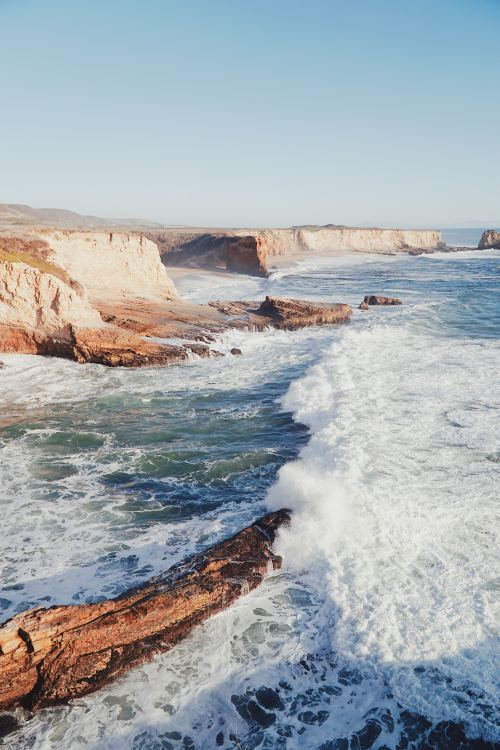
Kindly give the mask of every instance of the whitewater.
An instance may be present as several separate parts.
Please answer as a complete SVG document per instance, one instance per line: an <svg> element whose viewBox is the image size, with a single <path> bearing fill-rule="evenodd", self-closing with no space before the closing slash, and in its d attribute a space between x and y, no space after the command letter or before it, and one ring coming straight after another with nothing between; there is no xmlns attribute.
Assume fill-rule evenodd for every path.
<svg viewBox="0 0 500 750"><path fill-rule="evenodd" d="M24 718L21 730L9 740L12 749L163 750L209 748L314 750L452 748L475 737L499 747L499 590L500 368L499 251L412 257L313 259L263 279L187 275L178 286L190 300L259 298L268 293L358 305L367 292L403 297L402 307L355 310L351 324L289 332L227 332L216 344L221 352L238 346L244 354L161 369L129 371L19 355L2 357L7 367L0 373L0 461L2 508L0 603L2 620L34 605L91 601L113 596L243 527L268 509L290 506L293 523L280 534L276 547L285 565L248 596L195 630L182 644L94 695Z"/></svg>

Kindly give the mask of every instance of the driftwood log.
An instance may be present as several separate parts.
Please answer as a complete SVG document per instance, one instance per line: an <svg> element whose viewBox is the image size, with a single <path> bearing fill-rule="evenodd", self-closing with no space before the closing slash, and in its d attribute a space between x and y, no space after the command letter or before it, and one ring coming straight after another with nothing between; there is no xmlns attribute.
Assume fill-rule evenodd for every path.
<svg viewBox="0 0 500 750"><path fill-rule="evenodd" d="M268 572L281 567L281 558L273 553L271 547L279 527L289 521L289 511L281 510L266 515L231 538L221 542L173 567L166 572L116 598L88 605L72 605L33 609L15 616L0 627L0 709L6 710L21 706L30 710L59 703L93 692L127 671L158 653L169 649L185 637L195 625L226 608L240 596L257 587Z"/></svg>

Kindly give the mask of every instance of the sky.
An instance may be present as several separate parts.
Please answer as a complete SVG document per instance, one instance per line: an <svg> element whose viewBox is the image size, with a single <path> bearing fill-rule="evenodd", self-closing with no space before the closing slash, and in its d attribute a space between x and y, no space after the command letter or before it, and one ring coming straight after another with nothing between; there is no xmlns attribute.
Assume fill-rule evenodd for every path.
<svg viewBox="0 0 500 750"><path fill-rule="evenodd" d="M285 226L308 223L372 224L391 226L458 226L471 221L500 224L500 0L70 0L0 0L0 202L69 208L83 213L117 217L143 217L166 223L205 226Z"/></svg>

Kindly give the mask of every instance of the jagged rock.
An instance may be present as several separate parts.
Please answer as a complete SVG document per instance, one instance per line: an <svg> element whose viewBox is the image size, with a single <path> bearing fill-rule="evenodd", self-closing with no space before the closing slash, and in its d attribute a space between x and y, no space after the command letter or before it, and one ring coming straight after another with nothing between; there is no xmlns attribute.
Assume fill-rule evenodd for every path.
<svg viewBox="0 0 500 750"><path fill-rule="evenodd" d="M168 650L187 635L193 627L212 615L225 609L240 596L258 586L267 574L281 566L281 558L273 553L271 547L280 526L289 522L290 512L284 509L265 516L227 540L221 542L173 567L164 573L114 599L87 605L70 605L35 609L16 615L0 627L0 711L21 706L30 710L67 701L72 698L93 692L117 677L160 652Z"/></svg>
<svg viewBox="0 0 500 750"><path fill-rule="evenodd" d="M368 305L403 305L402 300L398 298L387 297L378 295L365 295L363 302Z"/></svg>
<svg viewBox="0 0 500 750"><path fill-rule="evenodd" d="M160 344L152 342L123 330L111 326L106 328L90 329L71 327L71 339L69 347L69 357L80 363L94 363L113 367L118 366L131 367L169 365L188 359L190 352L202 356L209 356L213 353L207 346L191 344L183 346Z"/></svg>
<svg viewBox="0 0 500 750"><path fill-rule="evenodd" d="M250 236L234 238L228 238L224 244L224 248L227 270L256 276L265 277L269 275L266 265L266 259L268 251L265 241L261 236Z"/></svg>
<svg viewBox="0 0 500 750"><path fill-rule="evenodd" d="M293 330L309 326L343 322L347 321L352 313L352 308L346 304L320 304L307 301L268 296L258 309L257 313L268 319L268 324L279 329Z"/></svg>
<svg viewBox="0 0 500 750"><path fill-rule="evenodd" d="M478 249L488 249L486 248L500 249L500 232L493 229L485 230L482 235L478 245Z"/></svg>

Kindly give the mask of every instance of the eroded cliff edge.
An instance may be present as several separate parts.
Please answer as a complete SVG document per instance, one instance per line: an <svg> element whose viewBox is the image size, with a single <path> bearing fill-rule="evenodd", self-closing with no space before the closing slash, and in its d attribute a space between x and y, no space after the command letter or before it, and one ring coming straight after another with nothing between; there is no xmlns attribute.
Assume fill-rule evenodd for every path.
<svg viewBox="0 0 500 750"><path fill-rule="evenodd" d="M111 366L169 365L196 356L218 355L211 347L215 335L233 327L261 330L267 327L292 328L341 322L349 318L352 309L347 305L317 304L269 297L264 303L251 301L197 305L181 301L161 259L157 245L141 233L45 229L18 236L0 234L0 351L45 354Z"/></svg>
<svg viewBox="0 0 500 750"><path fill-rule="evenodd" d="M256 230L236 229L197 230L193 229L171 229L148 232L148 236L157 243L164 263L168 266L187 266L205 268L221 268L261 276L267 275L271 267L279 261L297 259L312 254L324 256L357 253L373 253L390 254L409 251L416 248L436 248L441 240L441 232L434 230L413 230L349 227L334 225L318 226L313 225L292 227L287 229L260 229Z"/></svg>

